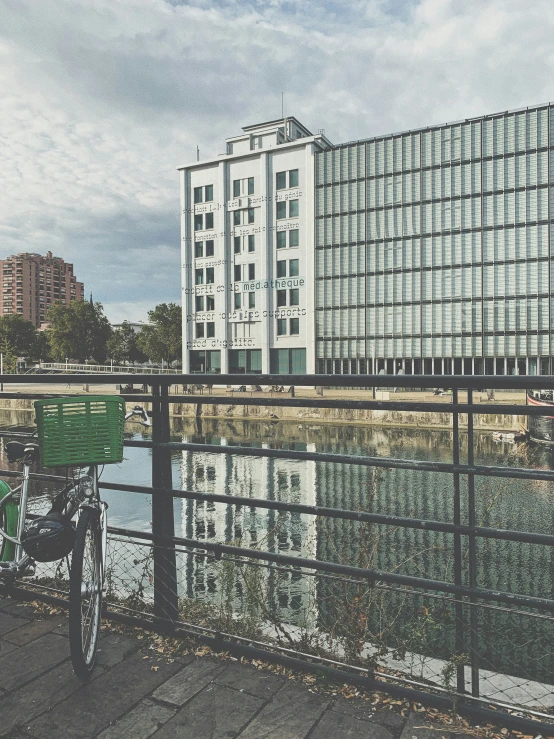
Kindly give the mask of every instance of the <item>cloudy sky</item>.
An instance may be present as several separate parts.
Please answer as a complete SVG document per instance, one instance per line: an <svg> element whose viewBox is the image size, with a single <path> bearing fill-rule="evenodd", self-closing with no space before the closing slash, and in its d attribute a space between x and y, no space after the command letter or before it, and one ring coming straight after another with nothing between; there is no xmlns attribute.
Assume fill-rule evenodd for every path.
<svg viewBox="0 0 554 739"><path fill-rule="evenodd" d="M103 303L110 321L141 320L160 301L180 301L179 194L176 167L194 160L197 144L204 159L223 152L223 138L239 134L242 126L280 116L282 90L287 111L313 130L323 128L332 142L337 143L554 100L554 3L548 0L237 0L0 0L0 258L21 251L52 252L72 263L87 292Z"/></svg>

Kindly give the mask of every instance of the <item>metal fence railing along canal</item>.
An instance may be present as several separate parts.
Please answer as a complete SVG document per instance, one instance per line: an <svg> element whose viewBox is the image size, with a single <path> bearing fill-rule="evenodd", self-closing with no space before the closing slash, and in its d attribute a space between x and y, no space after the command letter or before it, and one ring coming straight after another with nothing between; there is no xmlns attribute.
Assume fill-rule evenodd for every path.
<svg viewBox="0 0 554 739"><path fill-rule="evenodd" d="M534 529L531 518L518 528L508 526L515 497L496 514L495 505L517 485L530 485L534 495L550 495L554 474L547 464L539 467L525 451L513 459L523 464L484 464L480 461L475 415L547 416L551 410L540 406L474 402L479 390L526 390L531 378L444 376L439 384L452 392L450 402L421 400L415 395L399 401L365 399L357 390L376 387L418 390L437 387L437 376L258 376L142 375L151 392L124 397L131 403L151 403L152 438L126 439L126 447L151 449L152 486L103 481L104 489L152 497L152 530L142 531L124 526L110 527L110 585L107 606L114 617L195 636L215 646L329 675L443 708L453 706L479 720L498 721L522 730L554 734L554 588L551 563L554 558L554 534L544 516ZM317 450L317 445L218 443L198 433L193 440L172 441L170 404L195 403L197 418L209 407L247 406L264 408L263 422L269 424L278 407L300 407L305 417L324 408L350 411L389 411L451 414L451 459L350 453L347 448ZM227 392L226 386L243 385L245 378L254 385L352 388L352 398L312 397L259 396ZM9 391L10 382L21 382L21 376L3 376L4 398L36 398L31 385L67 382L71 376L30 375L28 393ZM27 583L26 587L43 598L64 598L64 577L61 573ZM422 493L408 511L395 508L394 486L417 477ZM210 395L169 394L170 385L210 384L217 382ZM183 484L173 484L174 455L182 455ZM554 377L532 377L534 389L553 389ZM81 375L84 384L106 384L107 376ZM118 375L111 383L132 383L133 375ZM239 489L231 482L248 478L252 484ZM407 428L399 432L408 437L419 432ZM494 496L485 486L492 480L496 486ZM180 504L181 517L176 528L175 509ZM42 481L52 478L36 472L33 478ZM264 470L256 479L252 469ZM304 487L313 494L302 497Z"/></svg>

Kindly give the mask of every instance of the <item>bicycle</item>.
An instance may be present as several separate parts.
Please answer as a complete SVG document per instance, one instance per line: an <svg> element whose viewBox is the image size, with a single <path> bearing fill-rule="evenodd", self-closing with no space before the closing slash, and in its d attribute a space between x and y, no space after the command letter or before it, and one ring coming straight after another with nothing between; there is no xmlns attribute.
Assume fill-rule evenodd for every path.
<svg viewBox="0 0 554 739"><path fill-rule="evenodd" d="M151 426L149 419L142 406L136 406L126 415L124 400L110 396L90 396L85 399L72 397L36 401L38 444L33 437L25 441L9 441L5 446L9 462L22 461L22 482L12 489L6 482L0 480L0 581L11 583L20 578L35 574L35 562L51 562L66 558L72 553L69 580L69 633L70 655L74 671L81 680L87 680L92 672L96 656L105 584L107 537L107 503L100 498L98 465L123 461L123 425L129 418L139 415L143 426ZM40 458L43 467L74 467L72 479L53 499L50 510L46 515L32 517L28 512L28 496L31 465Z"/></svg>

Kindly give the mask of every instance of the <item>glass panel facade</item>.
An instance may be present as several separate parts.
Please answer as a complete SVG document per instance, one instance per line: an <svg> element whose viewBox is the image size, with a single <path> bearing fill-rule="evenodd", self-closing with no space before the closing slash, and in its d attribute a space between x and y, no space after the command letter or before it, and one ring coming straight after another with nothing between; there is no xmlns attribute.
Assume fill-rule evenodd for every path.
<svg viewBox="0 0 554 739"><path fill-rule="evenodd" d="M551 252L550 229L554 191L549 193L549 144L554 131L550 106L350 144L316 154L316 230L315 289L317 366L341 372L354 368L369 372L378 367L407 373L442 372L528 373L541 371L541 358L551 354L554 298L549 280Z"/></svg>

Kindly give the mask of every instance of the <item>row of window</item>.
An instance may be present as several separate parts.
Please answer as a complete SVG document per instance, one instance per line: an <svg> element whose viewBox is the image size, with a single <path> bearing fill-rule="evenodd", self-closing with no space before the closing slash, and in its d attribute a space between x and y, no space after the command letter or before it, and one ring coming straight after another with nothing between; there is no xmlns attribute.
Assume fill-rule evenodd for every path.
<svg viewBox="0 0 554 739"><path fill-rule="evenodd" d="M276 264L276 274L277 278L293 277L299 276L299 259L292 259L290 260L278 260ZM238 264L234 265L234 282L248 281L256 280L256 266L254 262L247 264ZM206 268L199 268L195 269L195 285L209 284L213 284L215 280L215 267L208 267Z"/></svg>
<svg viewBox="0 0 554 739"><path fill-rule="evenodd" d="M276 173L276 189L278 190L297 187L299 183L299 172L297 168L293 170L285 171ZM233 180L232 187L233 197L237 197L253 195L255 191L255 184L254 177ZM213 184L209 185L196 187L194 189L194 203L213 202Z"/></svg>
<svg viewBox="0 0 554 739"><path fill-rule="evenodd" d="M300 318L291 318L289 319L277 319L277 336L292 335L299 335L300 325ZM215 338L215 322L197 322L195 325L195 338ZM254 296L254 293L249 293L249 295ZM249 307L254 307L254 305L249 305Z"/></svg>
<svg viewBox="0 0 554 739"><path fill-rule="evenodd" d="M254 208L250 208L243 210L237 210L233 212L233 226L242 225L253 224L255 221L255 212Z"/></svg>
<svg viewBox="0 0 554 739"><path fill-rule="evenodd" d="M294 306L299 306L299 288L295 288L288 290L277 290L277 307ZM254 291L242 292L238 292L234 293L234 308L239 309L246 307L251 309L256 307L256 294ZM195 308L196 312L209 312L215 310L215 296L195 296ZM243 300L243 295L247 297Z"/></svg>
<svg viewBox="0 0 554 739"><path fill-rule="evenodd" d="M205 214L195 214L194 219L194 231L203 230L209 230L214 228L214 216L213 211Z"/></svg>
<svg viewBox="0 0 554 739"><path fill-rule="evenodd" d="M294 348L292 349L270 349L270 372L278 374L306 374L306 348ZM229 366L229 372L233 374L246 373L260 374L262 370L262 354L260 348L250 350L228 350ZM200 350L190 352L190 372L195 373L221 373L221 350Z"/></svg>

